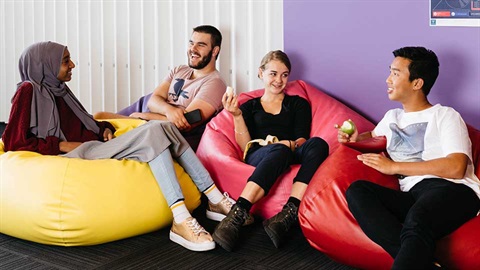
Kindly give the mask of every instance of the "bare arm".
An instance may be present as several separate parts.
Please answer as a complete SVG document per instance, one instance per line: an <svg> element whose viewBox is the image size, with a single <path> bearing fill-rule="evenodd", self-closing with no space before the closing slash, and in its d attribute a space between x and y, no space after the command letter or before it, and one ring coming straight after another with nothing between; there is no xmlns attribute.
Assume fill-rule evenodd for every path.
<svg viewBox="0 0 480 270"><path fill-rule="evenodd" d="M169 109L173 108L175 107L167 102L168 96L169 86L170 88L170 82L166 81L164 81L161 83L155 88L147 104L147 106L151 112L166 115Z"/></svg>
<svg viewBox="0 0 480 270"><path fill-rule="evenodd" d="M77 142L61 141L59 144L59 148L61 152L66 153L67 153L73 150L82 144L81 142Z"/></svg>
<svg viewBox="0 0 480 270"><path fill-rule="evenodd" d="M177 128L181 130L190 129L190 126L184 115L186 111L179 107L174 106L167 102L168 98L168 93L170 85L170 82L164 80L154 91L147 105L151 113L141 114L132 114L131 117L138 117L147 120L167 120L171 122L177 126Z"/></svg>
<svg viewBox="0 0 480 270"><path fill-rule="evenodd" d="M415 162L395 162L382 155L369 153L360 155L358 157L364 164L386 174L392 175L397 174L408 176L419 175L435 175L442 178L459 179L463 178L466 171L468 160L468 156L462 153L453 153L448 155L448 156L427 161Z"/></svg>
<svg viewBox="0 0 480 270"><path fill-rule="evenodd" d="M243 153L245 150L247 144L251 139L248 129L243 118L242 114L241 113L238 115L234 116L234 120L235 138L237 143L240 147Z"/></svg>
<svg viewBox="0 0 480 270"><path fill-rule="evenodd" d="M189 104L189 105L186 109L187 113L194 110L199 109L201 113L202 119L201 121L191 125L191 129L202 124L209 120L215 114L216 110L212 105L200 99L196 98Z"/></svg>
<svg viewBox="0 0 480 270"><path fill-rule="evenodd" d="M130 116L140 118L147 120L167 120L175 124L181 131L187 131L195 127L204 123L214 115L216 111L214 107L208 103L200 99L194 99L185 110L181 108L174 106L167 102L170 83L164 80L154 91L147 105L151 112L149 113L135 113ZM194 110L199 108L203 120L190 126L183 114Z"/></svg>
<svg viewBox="0 0 480 270"><path fill-rule="evenodd" d="M242 115L242 111L239 108L238 100L236 95L232 95L230 96L225 93L222 98L223 107L227 111L232 115L234 120L234 124L235 138L237 143L240 147L242 151L245 151L246 145L251 139L248 129Z"/></svg>
<svg viewBox="0 0 480 270"><path fill-rule="evenodd" d="M357 129L355 129L354 133L350 135L347 135L349 134L343 132L339 127L339 125L335 125L335 129L336 128L338 133L337 138L340 143L353 142L358 142L367 139L372 138L376 136L373 131L369 131L359 134Z"/></svg>

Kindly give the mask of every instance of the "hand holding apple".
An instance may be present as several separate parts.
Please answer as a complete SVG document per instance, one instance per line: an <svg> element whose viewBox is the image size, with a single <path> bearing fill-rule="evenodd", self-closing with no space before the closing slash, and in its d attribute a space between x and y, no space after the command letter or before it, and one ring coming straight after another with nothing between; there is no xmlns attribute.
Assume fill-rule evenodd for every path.
<svg viewBox="0 0 480 270"><path fill-rule="evenodd" d="M226 92L227 96L233 96L234 94L234 89L232 87L228 86L227 85Z"/></svg>
<svg viewBox="0 0 480 270"><path fill-rule="evenodd" d="M233 116L237 116L241 115L241 111L239 108L238 100L236 94L235 96L234 90L232 87L228 86L226 89L225 93L222 98L222 102L224 109L233 115Z"/></svg>
<svg viewBox="0 0 480 270"><path fill-rule="evenodd" d="M340 125L340 130L345 133L349 135L352 135L355 131L356 126L355 126L354 122L350 119L344 121L342 125L341 127Z"/></svg>
<svg viewBox="0 0 480 270"><path fill-rule="evenodd" d="M340 143L344 143L352 141L355 141L356 135L355 136L356 131L356 127L354 123L351 119L347 119L349 120L344 121L342 125L340 126L336 124L334 127L338 129L338 134L337 138Z"/></svg>

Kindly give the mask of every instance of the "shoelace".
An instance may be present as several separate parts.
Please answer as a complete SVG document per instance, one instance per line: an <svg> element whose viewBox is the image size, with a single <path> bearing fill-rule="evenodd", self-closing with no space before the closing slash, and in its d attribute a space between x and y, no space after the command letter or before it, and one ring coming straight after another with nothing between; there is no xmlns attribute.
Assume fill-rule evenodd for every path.
<svg viewBox="0 0 480 270"><path fill-rule="evenodd" d="M223 193L223 194L226 199L227 200L222 200L222 203L228 207L230 209L232 209L233 205L236 204L236 201L230 197L229 198L229 194L226 192ZM249 223L254 222L252 221L251 220L251 216L248 214L247 213L245 220L245 222L249 221Z"/></svg>
<svg viewBox="0 0 480 270"><path fill-rule="evenodd" d="M291 224L295 222L296 220L297 215L295 214L295 210L292 208L288 208L287 213L284 220L283 218L282 221L282 222L285 227L286 228L288 229L291 225Z"/></svg>
<svg viewBox="0 0 480 270"><path fill-rule="evenodd" d="M227 200L224 200L220 201L230 209L232 208L232 206L237 202L228 196L230 195L226 192L223 193L223 194L226 199Z"/></svg>
<svg viewBox="0 0 480 270"><path fill-rule="evenodd" d="M198 222L194 217L192 220L186 222L189 227L194 233L194 235L199 235L201 233L208 233Z"/></svg>
<svg viewBox="0 0 480 270"><path fill-rule="evenodd" d="M232 223L237 226L241 226L247 218L247 216L245 212L242 212L238 207L235 211L235 212L232 219Z"/></svg>

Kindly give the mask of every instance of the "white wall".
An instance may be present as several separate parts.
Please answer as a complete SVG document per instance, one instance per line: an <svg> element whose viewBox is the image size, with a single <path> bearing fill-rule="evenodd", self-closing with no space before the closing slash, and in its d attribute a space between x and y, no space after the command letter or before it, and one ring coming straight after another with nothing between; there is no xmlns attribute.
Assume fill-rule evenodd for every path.
<svg viewBox="0 0 480 270"><path fill-rule="evenodd" d="M225 80L239 92L244 92L263 87L257 76L257 69L261 59L266 52L276 49L283 49L283 1L277 0L102 0L94 1L78 0L0 0L0 121L7 121L9 116L10 102L20 78L18 72L18 58L25 47L37 41L51 40L68 46L76 66L72 81L67 83L89 112L104 111L116 111L129 105L143 95L151 92L174 66L187 63L186 52L188 43L193 27L203 24L210 24L215 26L222 32L223 40L220 56L216 63Z"/></svg>

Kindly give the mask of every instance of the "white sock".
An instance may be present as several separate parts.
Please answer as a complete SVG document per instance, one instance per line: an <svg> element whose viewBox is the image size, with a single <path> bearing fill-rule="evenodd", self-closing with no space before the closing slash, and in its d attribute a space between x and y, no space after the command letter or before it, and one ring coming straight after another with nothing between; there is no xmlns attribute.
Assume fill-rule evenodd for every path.
<svg viewBox="0 0 480 270"><path fill-rule="evenodd" d="M192 216L186 207L184 201L180 201L176 203L175 203L171 206L170 207L173 214L174 221L178 224L181 223L188 218Z"/></svg>
<svg viewBox="0 0 480 270"><path fill-rule="evenodd" d="M214 184L204 191L204 194L207 196L208 200L214 204L218 204L224 197L224 196L219 190L216 186L215 184Z"/></svg>

